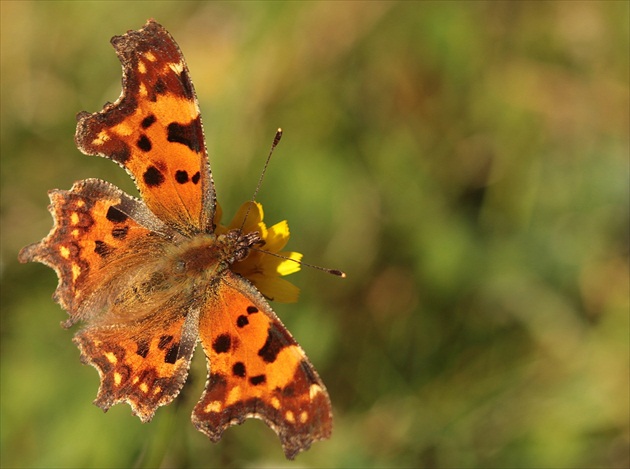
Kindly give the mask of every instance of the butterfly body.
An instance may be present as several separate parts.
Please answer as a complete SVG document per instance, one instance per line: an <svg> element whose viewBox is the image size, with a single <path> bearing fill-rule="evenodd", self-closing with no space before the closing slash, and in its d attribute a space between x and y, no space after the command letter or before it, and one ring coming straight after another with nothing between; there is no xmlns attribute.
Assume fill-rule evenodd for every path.
<svg viewBox="0 0 630 469"><path fill-rule="evenodd" d="M258 204L248 203L233 227L222 227L207 155L198 104L183 55L168 31L151 20L140 31L131 31L112 40L123 66L123 92L116 102L106 104L100 113L79 113L75 141L84 154L106 156L125 168L133 178L143 199L136 199L106 181L91 179L76 182L69 191L49 191L54 227L46 238L21 250L20 262L37 261L54 268L60 280L53 298L70 314L65 327L84 322L73 340L80 350L82 362L96 367L101 381L95 404L106 410L116 403L126 402L143 422L151 420L158 407L169 403L178 395L187 378L190 361L198 341L202 345L209 366L206 387L192 414L193 425L216 442L225 429L250 417L263 419L280 437L286 457L292 459L313 442L330 437L332 426L331 406L326 389L304 353L265 300L291 291L275 277L287 269L277 257L267 256L273 263L266 261L264 251L278 252L289 238L286 222L267 228L262 221L262 209ZM299 259L295 252L286 254L291 260Z"/></svg>
<svg viewBox="0 0 630 469"><path fill-rule="evenodd" d="M261 242L258 232L244 234L237 230L232 230L227 233L219 235L209 234L200 234L188 239L177 245L169 244L170 249L165 257L163 270L168 271L171 278L185 280L194 279L198 287L211 280L217 280L230 265L247 257L250 247Z"/></svg>

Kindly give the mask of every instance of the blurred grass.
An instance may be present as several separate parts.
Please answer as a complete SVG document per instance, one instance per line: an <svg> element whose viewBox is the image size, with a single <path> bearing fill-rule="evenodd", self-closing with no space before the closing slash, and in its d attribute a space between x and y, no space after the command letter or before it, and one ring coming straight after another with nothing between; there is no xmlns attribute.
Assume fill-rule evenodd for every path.
<svg viewBox="0 0 630 469"><path fill-rule="evenodd" d="M629 14L627 2L291 2L287 3L115 2L1 2L1 226L2 232L1 467L240 467L249 466L368 467L626 467L630 466L629 384L629 190ZM273 306L304 347L329 388L335 409L335 430L330 441L317 443L294 463L285 462L276 436L257 420L229 430L217 446L193 429L188 417L205 381L202 356L195 356L192 381L175 403L159 410L152 424L142 425L123 404L104 414L90 403L97 393L96 370L81 365L69 332L57 326L66 316L50 298L57 282L53 272L42 265L18 265L17 250L45 235L51 227L46 191L88 177L100 177L136 194L129 177L107 159L83 157L73 145L74 115L81 110L96 111L120 94L120 70L109 37L140 27L152 16L170 30L184 51L199 97L217 190L227 216L250 197L276 127L285 131L260 194L268 223L288 218L292 231L291 248L306 253L306 261L346 270L345 282L307 269L294 280L303 289L300 304Z"/></svg>

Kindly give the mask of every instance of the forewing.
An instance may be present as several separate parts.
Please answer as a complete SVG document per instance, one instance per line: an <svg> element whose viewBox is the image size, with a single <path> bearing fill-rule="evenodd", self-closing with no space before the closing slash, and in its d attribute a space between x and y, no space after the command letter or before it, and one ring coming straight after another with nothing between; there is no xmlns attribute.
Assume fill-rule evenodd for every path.
<svg viewBox="0 0 630 469"><path fill-rule="evenodd" d="M147 206L161 220L186 235L211 230L215 206L215 192L208 161L198 103L184 58L177 44L169 33L159 24L150 20L142 29L114 37L112 43L123 66L123 91L116 103L107 103L102 111L93 114L79 113L75 140L80 150L86 154L103 156L115 161L131 174Z"/></svg>

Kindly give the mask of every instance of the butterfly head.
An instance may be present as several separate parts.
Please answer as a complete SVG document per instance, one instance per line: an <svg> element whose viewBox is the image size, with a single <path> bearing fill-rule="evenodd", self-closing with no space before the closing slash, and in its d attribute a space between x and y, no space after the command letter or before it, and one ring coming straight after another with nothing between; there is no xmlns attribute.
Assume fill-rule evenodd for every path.
<svg viewBox="0 0 630 469"><path fill-rule="evenodd" d="M233 262L241 261L248 256L251 247L257 245L261 246L264 245L264 241L261 237L259 232L255 231L247 233L243 233L240 229L232 229L225 234L217 236L217 244L222 248L225 259L229 265L235 263Z"/></svg>

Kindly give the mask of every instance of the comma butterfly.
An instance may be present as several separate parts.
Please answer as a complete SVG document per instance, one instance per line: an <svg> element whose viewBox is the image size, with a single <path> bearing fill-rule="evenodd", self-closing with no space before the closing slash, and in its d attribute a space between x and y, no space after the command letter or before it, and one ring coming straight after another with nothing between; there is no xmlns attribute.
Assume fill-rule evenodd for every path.
<svg viewBox="0 0 630 469"><path fill-rule="evenodd" d="M246 203L230 226L220 225L220 213L208 160L197 99L183 55L171 35L159 24L150 19L143 28L111 39L123 67L123 91L116 103L107 103L99 113L79 113L75 140L82 153L107 157L125 168L134 179L143 200L133 198L105 180L89 179L76 182L69 191L49 191L54 226L46 238L21 250L19 261L38 261L55 269L60 281L53 298L70 314L64 328L83 320L86 324L73 339L80 350L82 361L95 367L100 374L100 386L95 403L105 411L118 402L127 402L142 422L150 421L158 407L169 403L177 396L186 380L193 352L199 339L206 354L209 374L203 393L192 414L192 423L213 441L218 441L225 429L250 417L262 419L279 435L287 458L292 459L315 441L330 437L332 426L331 404L326 389L307 357L267 303L265 297L295 297L292 285L278 277L299 270L299 253L283 253L284 259L264 253L281 251L288 239L288 227L284 221L268 229L262 221L262 206L253 202Z"/></svg>

